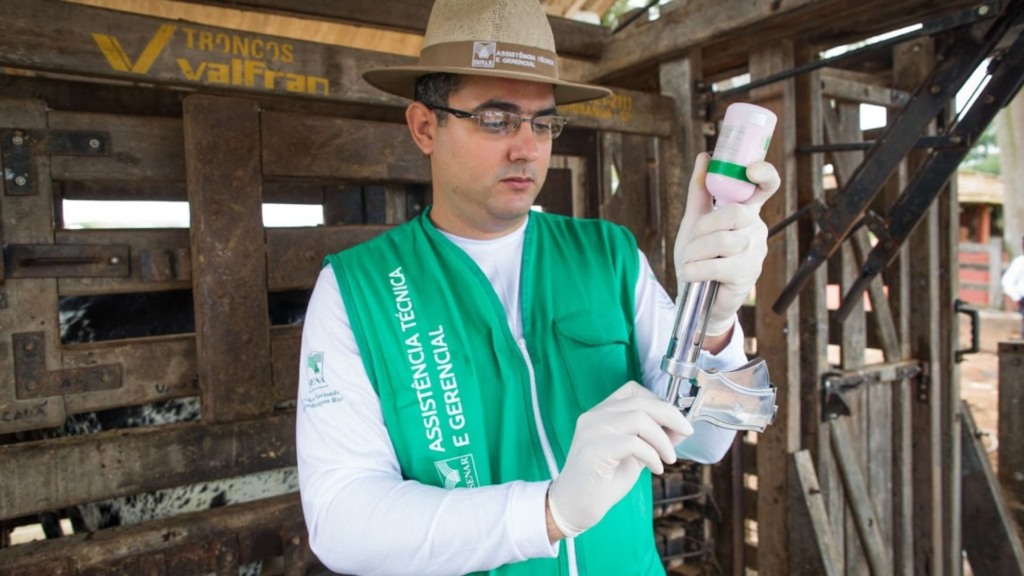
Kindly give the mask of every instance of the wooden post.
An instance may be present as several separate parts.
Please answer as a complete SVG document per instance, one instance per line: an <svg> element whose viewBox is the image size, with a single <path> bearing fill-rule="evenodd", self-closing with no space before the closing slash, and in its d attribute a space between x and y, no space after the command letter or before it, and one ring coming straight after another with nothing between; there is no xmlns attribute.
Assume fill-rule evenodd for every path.
<svg viewBox="0 0 1024 576"><path fill-rule="evenodd" d="M801 420L805 435L804 442L816 466L815 480L821 491L819 498L825 510L824 521L829 522L829 510L842 509L842 488L831 452L828 424L823 411L821 375L829 370L828 352L829 330L826 289L827 283L827 267L821 266L814 273L813 279L801 293L799 300L800 330L800 372ZM822 95L822 77L819 70L796 77L796 108L802 112L796 124L798 146L819 146L824 143L823 115L827 110ZM824 159L822 154L802 154L797 156L797 181L798 205L803 206L826 201L822 180ZM798 544L807 539L800 534L798 525L791 523L794 533L793 567L799 572L812 573L801 568L811 561L802 557L811 552ZM801 247L809 246L818 228L811 217L799 220L798 233ZM817 51L813 46L801 45L799 49L799 63L809 62L817 57ZM841 573L843 569L843 554L835 553L833 560L835 569ZM841 543L843 533L834 531L826 525L833 539L833 545Z"/></svg>
<svg viewBox="0 0 1024 576"><path fill-rule="evenodd" d="M696 115L697 105L696 83L701 79L701 66L700 51L697 50L678 60L663 63L660 68L661 95L672 97L675 103L673 137L660 140L658 157L661 207L661 228L664 232L665 259L664 286L670 295L675 295L677 289L673 255L677 232L684 213L689 181L692 174L692 168L696 155L706 149L702 129L703 118Z"/></svg>
<svg viewBox="0 0 1024 576"><path fill-rule="evenodd" d="M758 438L757 449L758 490L757 495L758 543L757 573L767 576L790 573L790 532L788 523L789 455L801 448L800 322L798 308L792 305L781 315L774 313L770 307L797 270L798 242L796 230L789 227L768 240L768 252L757 287L756 330L758 353L766 359L773 382L778 388L778 413L774 423ZM796 127L799 120L795 104L795 82L791 79L754 90L750 95L752 101L775 112L779 119L767 158L780 172L782 187L762 208L761 216L770 227L796 211ZM794 48L791 40L768 45L750 55L750 74L754 80L794 67Z"/></svg>
<svg viewBox="0 0 1024 576"><path fill-rule="evenodd" d="M938 285L933 276L939 268L939 252L940 236L946 232L940 228L937 208L933 208L925 216L907 242L910 276L908 313L911 357L919 359L926 365L926 375L919 380L920 384L913 392L911 410L912 464L914 573L945 574L943 542L943 523L946 519L943 513L942 401L943 380L948 376L941 371L940 347L943 342L936 327L940 326L940 298ZM933 42L929 39L917 39L895 48L894 61L894 88L914 90L927 76L935 64ZM912 152L906 167L907 173L914 173L923 160L920 152Z"/></svg>
<svg viewBox="0 0 1024 576"><path fill-rule="evenodd" d="M203 419L213 422L250 417L270 412L273 404L267 285L266 243L262 221L262 192L260 118L258 106L253 102L239 99L193 95L184 100L184 129L187 184L191 213L191 243L193 288L195 305L198 369L202 392Z"/></svg>
<svg viewBox="0 0 1024 576"><path fill-rule="evenodd" d="M1000 443L998 454L998 476L1006 492L1014 498L1018 507L1024 502L1024 342L1015 341L998 343L998 436ZM1024 516L1018 515L1017 522L1024 527Z"/></svg>
<svg viewBox="0 0 1024 576"><path fill-rule="evenodd" d="M0 286L0 355L3 360L0 371L0 434L61 425L66 417L63 397L48 397L19 400L16 388L12 334L23 332L45 332L47 366L55 370L60 364L57 283L56 278L7 278ZM3 245L18 244L54 244L53 194L50 173L51 158L44 154L32 154L31 161L36 193L28 195L15 195L0 184L0 229ZM38 100L20 100L0 99L0 130L18 129L28 131L46 130L48 123L46 103Z"/></svg>

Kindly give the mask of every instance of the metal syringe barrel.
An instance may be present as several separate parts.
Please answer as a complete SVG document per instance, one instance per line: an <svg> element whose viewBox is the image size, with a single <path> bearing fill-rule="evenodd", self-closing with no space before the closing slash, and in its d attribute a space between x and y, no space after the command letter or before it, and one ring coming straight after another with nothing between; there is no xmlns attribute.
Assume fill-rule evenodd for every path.
<svg viewBox="0 0 1024 576"><path fill-rule="evenodd" d="M697 363L708 323L710 308L714 301L719 285L717 281L686 282L680 286L676 317L668 349L661 363L661 369L671 377L665 400L678 406L679 389L683 380L693 380L697 374Z"/></svg>

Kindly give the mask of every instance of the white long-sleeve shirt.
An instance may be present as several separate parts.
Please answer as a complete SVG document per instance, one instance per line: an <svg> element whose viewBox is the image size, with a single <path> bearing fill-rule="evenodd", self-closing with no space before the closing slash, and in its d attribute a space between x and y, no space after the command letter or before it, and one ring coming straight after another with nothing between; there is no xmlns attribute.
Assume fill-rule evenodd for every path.
<svg viewBox="0 0 1024 576"><path fill-rule="evenodd" d="M303 328L296 429L300 491L312 550L327 567L338 572L364 576L465 574L531 558L557 556L559 544L550 545L545 519L545 499L549 482L513 482L470 489L447 490L403 478L382 414L380 402L365 371L332 268L323 268L310 300ZM667 386L668 378L659 368L673 329L675 306L640 253L641 269L635 289L635 330L642 362L643 384L660 394ZM496 240L480 241L447 236L473 258L490 280L505 309L515 337L523 336L518 286L525 225L514 233ZM703 422L694 422L695 433L675 448L680 457L700 462L718 461L731 446L735 433ZM745 363L742 332L737 322L730 344L718 355L702 355L703 367L729 370Z"/></svg>

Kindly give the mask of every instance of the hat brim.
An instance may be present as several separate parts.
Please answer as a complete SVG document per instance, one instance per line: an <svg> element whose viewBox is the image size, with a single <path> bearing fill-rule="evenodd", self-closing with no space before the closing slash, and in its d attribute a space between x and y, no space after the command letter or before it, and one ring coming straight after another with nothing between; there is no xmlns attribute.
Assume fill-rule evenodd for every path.
<svg viewBox="0 0 1024 576"><path fill-rule="evenodd" d="M553 85L556 104L568 104L601 98L612 95L612 90L603 87L574 83L533 74L503 70L471 69L458 67L418 66L403 66L367 70L363 74L363 79L375 87L389 93L414 100L414 90L416 78L423 75L434 73L443 73L504 78L549 84Z"/></svg>

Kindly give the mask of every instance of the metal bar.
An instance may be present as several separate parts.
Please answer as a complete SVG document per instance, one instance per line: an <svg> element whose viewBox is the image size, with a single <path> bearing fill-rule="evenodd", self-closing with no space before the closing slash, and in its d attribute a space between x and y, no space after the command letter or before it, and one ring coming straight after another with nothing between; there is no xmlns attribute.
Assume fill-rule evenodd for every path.
<svg viewBox="0 0 1024 576"><path fill-rule="evenodd" d="M970 25L978 21L990 18L1000 10L999 2L989 2L930 22L913 31L852 50L839 55L795 67L734 88L715 93L716 97L726 99L742 93L846 60L883 48L906 42L919 37L929 36L960 27Z"/></svg>
<svg viewBox="0 0 1024 576"><path fill-rule="evenodd" d="M863 162L837 197L841 200L826 213L819 230L799 268L773 305L773 310L779 314L791 304L819 266L830 258L854 228L893 170L916 142L918 137L979 65L998 43L1007 30L1020 18L1019 5L1015 5L1013 10L1000 17L980 40L969 29L961 28L928 78L919 86L910 102L872 146ZM858 293L863 291L867 284L859 287Z"/></svg>
<svg viewBox="0 0 1024 576"><path fill-rule="evenodd" d="M884 230L875 230L880 240L869 254L859 277L844 298L835 316L841 320L848 315L872 279L886 268L968 152L967 147L934 150L929 159L891 208L888 222ZM1024 81L1024 34L1021 34L1000 58L993 58L990 64L992 75L980 96L962 118L951 130L966 142L973 142L995 116L1014 96Z"/></svg>

